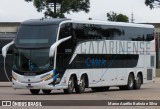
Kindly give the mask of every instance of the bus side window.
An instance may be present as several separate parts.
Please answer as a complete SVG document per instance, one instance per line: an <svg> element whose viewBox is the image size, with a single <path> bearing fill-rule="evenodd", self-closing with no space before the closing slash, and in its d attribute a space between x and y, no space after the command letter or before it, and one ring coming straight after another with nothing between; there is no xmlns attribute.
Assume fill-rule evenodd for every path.
<svg viewBox="0 0 160 109"><path fill-rule="evenodd" d="M61 39L65 38L69 36L71 36L71 24L70 23L68 24L62 24L60 28L59 39Z"/></svg>

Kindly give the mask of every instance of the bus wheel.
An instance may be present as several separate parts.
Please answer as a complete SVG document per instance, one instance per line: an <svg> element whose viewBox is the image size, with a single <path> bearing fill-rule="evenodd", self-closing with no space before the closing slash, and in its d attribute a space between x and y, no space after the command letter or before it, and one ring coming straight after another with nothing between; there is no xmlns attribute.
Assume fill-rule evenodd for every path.
<svg viewBox="0 0 160 109"><path fill-rule="evenodd" d="M40 90L38 89L30 89L30 92L34 95L35 95L39 94Z"/></svg>
<svg viewBox="0 0 160 109"><path fill-rule="evenodd" d="M83 93L85 90L86 84L85 80L85 76L83 74L80 81L80 84L78 85L76 85L75 89L76 93Z"/></svg>
<svg viewBox="0 0 160 109"><path fill-rule="evenodd" d="M51 92L51 90L43 90L41 91L45 94L50 94Z"/></svg>
<svg viewBox="0 0 160 109"><path fill-rule="evenodd" d="M128 90L132 90L134 86L134 76L131 74L129 74L128 81L126 88Z"/></svg>
<svg viewBox="0 0 160 109"><path fill-rule="evenodd" d="M74 87L75 85L74 80L75 82L74 77L75 76L71 76L69 80L68 87L67 89L64 89L64 93L66 94L70 94L73 93Z"/></svg>
<svg viewBox="0 0 160 109"><path fill-rule="evenodd" d="M140 89L142 83L142 79L140 74L137 75L137 80L135 80L134 87L134 89Z"/></svg>

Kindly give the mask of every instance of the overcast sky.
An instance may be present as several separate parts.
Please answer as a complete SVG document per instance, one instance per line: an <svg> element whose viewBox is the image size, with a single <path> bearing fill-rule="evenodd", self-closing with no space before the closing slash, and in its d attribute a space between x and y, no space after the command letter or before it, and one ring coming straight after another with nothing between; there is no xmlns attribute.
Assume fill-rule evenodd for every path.
<svg viewBox="0 0 160 109"><path fill-rule="evenodd" d="M145 6L144 1L146 0L90 0L90 12L86 14L86 13L83 12L66 14L66 17L74 19L78 19L81 20L88 19L90 16L92 19L101 20L107 20L106 15L107 12L113 11L115 12L124 14L131 18L131 14L133 10L135 22L138 23L160 23L160 8L158 9L156 9L150 10L150 8ZM38 13L33 5L33 3L28 3L23 1L25 0L0 0L0 22L20 22L29 19L39 18L43 17L43 13Z"/></svg>

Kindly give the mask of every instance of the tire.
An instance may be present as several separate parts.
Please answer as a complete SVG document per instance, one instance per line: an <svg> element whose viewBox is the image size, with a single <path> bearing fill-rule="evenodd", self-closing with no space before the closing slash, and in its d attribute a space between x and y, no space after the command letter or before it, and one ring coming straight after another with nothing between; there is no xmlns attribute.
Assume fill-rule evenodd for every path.
<svg viewBox="0 0 160 109"><path fill-rule="evenodd" d="M78 86L77 84L75 88L76 93L83 93L85 90L86 85L85 76L83 74L80 81L81 82Z"/></svg>
<svg viewBox="0 0 160 109"><path fill-rule="evenodd" d="M73 93L74 87L75 87L75 83L74 76L71 76L69 80L68 87L67 89L64 89L64 93L67 94L69 94Z"/></svg>
<svg viewBox="0 0 160 109"><path fill-rule="evenodd" d="M134 89L140 89L142 82L142 78L140 74L137 75L137 80L135 80L134 87Z"/></svg>
<svg viewBox="0 0 160 109"><path fill-rule="evenodd" d="M132 90L134 87L134 76L131 74L129 74L128 79L127 85L125 86L119 86L119 89L122 90Z"/></svg>
<svg viewBox="0 0 160 109"><path fill-rule="evenodd" d="M46 94L46 95L51 93L51 90L42 90L43 93Z"/></svg>
<svg viewBox="0 0 160 109"><path fill-rule="evenodd" d="M97 92L108 91L110 87L108 86L106 87L95 87L91 88L92 90L93 91Z"/></svg>
<svg viewBox="0 0 160 109"><path fill-rule="evenodd" d="M31 94L36 95L38 95L40 91L40 89L30 89Z"/></svg>
<svg viewBox="0 0 160 109"><path fill-rule="evenodd" d="M134 76L131 74L129 74L128 81L126 88L128 90L132 90L134 87Z"/></svg>

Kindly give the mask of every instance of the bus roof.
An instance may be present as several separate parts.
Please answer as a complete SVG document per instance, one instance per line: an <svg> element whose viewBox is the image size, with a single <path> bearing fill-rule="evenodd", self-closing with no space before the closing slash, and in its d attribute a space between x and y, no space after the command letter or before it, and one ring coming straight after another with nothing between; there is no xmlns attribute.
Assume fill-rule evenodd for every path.
<svg viewBox="0 0 160 109"><path fill-rule="evenodd" d="M62 19L33 19L27 20L21 23L23 25L56 25L61 23L62 21L69 20L69 19L64 18Z"/></svg>
<svg viewBox="0 0 160 109"><path fill-rule="evenodd" d="M145 24L140 24L132 23L118 22L102 21L98 20L93 20L79 21L75 20L72 22L76 23L80 23L93 24L106 25L120 26L134 27L138 27L149 28L154 28L154 26L153 25Z"/></svg>
<svg viewBox="0 0 160 109"><path fill-rule="evenodd" d="M33 19L25 21L20 24L25 25L58 25L58 24L67 22L74 23L80 23L91 24L106 25L121 26L134 27L149 28L154 28L154 27L153 25L145 24L128 23L120 22L111 22L107 21L93 20L85 20L81 21L77 20L73 20L64 18L58 18L56 19Z"/></svg>

